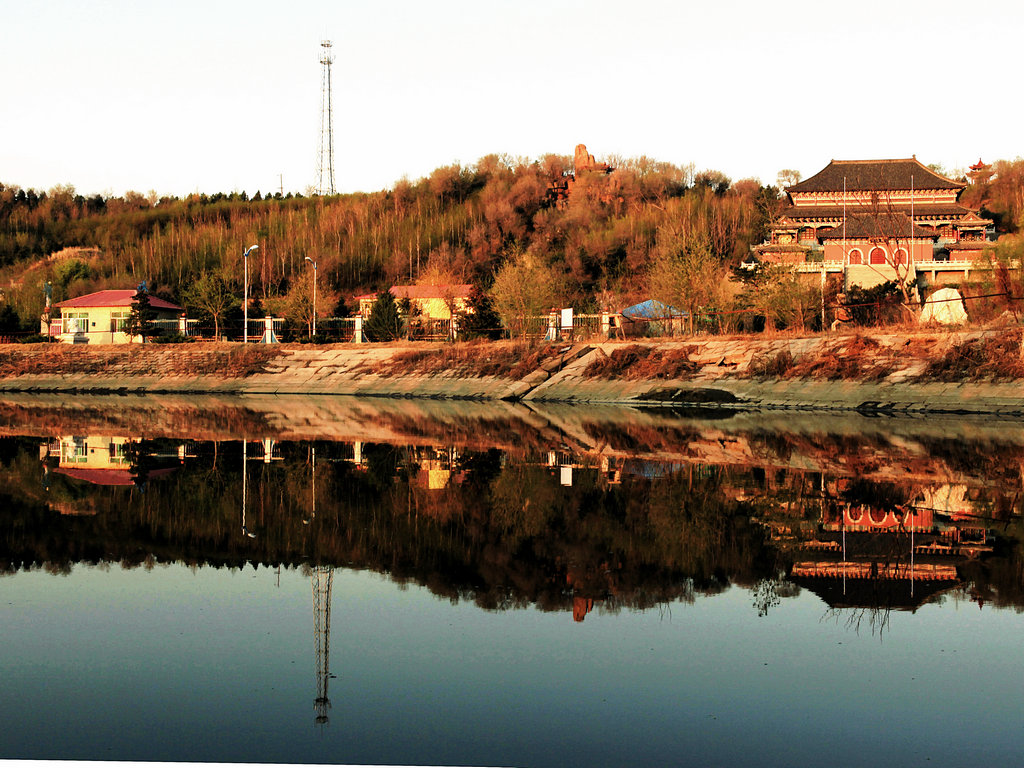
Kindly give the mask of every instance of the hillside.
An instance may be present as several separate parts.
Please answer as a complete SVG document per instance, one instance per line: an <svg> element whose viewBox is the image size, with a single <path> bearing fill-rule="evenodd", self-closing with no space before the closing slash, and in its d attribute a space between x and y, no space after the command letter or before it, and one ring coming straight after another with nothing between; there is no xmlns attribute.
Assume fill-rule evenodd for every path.
<svg viewBox="0 0 1024 768"><path fill-rule="evenodd" d="M533 161L490 155L470 166L448 165L415 182L404 180L381 192L324 197L194 194L182 199L129 193L122 197L82 196L68 186L41 192L0 185L0 333L35 332L43 305L43 283L51 283L54 302L104 288L134 287L144 280L155 294L187 305L192 316L204 316L200 306L189 306L188 288L205 276L216 276L236 298L243 294L243 250L254 243L260 247L249 260L251 296L262 306L300 326L310 314L311 260L318 264L320 317L349 313L354 295L401 283L477 283L490 290L503 270L532 287L526 311L569 305L581 312L623 307L658 293L699 293L702 305L723 309L716 330L755 329L766 323L778 328L814 326L817 297L793 288L778 296L724 288L728 274L764 236L765 226L780 210L779 188L748 179L733 181L713 170L700 172L645 158L598 163L584 151L575 157L548 155ZM993 178L964 192L964 203L981 208L1003 232L1012 232L1024 207L1024 160L995 162Z"/></svg>

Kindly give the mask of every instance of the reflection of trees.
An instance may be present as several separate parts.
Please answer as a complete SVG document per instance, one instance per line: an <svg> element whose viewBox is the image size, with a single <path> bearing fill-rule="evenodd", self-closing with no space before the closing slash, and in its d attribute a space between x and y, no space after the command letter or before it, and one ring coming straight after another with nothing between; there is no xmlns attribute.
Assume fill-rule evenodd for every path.
<svg viewBox="0 0 1024 768"><path fill-rule="evenodd" d="M823 530L828 503L872 503L898 508L914 497L913 487L852 482L841 487L813 473L782 469L754 472L747 468L631 463L616 485L595 469L577 468L573 487L561 487L558 474L542 461L516 461L495 451L462 453L450 466L450 480L441 488L428 486L417 469L423 453L394 446L363 446L362 463L354 463L350 447L336 443L317 443L316 517L309 520L311 489L308 444L281 443L282 462L250 462L248 515L261 534L255 541L237 536L242 451L199 443L197 459L170 476L150 477L151 492L141 495L129 488L95 488L54 476L48 492L41 484L37 441L0 441L0 568L7 570L46 564L59 572L73 562L143 564L147 559L228 566L302 564L366 568L426 586L439 595L497 610L528 605L586 615L587 611L651 606L717 592L733 584L750 588L756 609L762 614L799 588L782 577L794 561L799 542L815 538L825 545L839 534ZM979 599L999 605L1024 606L1024 564L1020 518L1011 514L1019 503L1002 491L973 486L972 493L1006 516L994 523L1001 538L992 556L957 567ZM64 497L98 512L89 518L59 515L55 502ZM897 535L885 540L893 552L879 562L905 562L910 543ZM881 595L875 606L893 606Z"/></svg>
<svg viewBox="0 0 1024 768"><path fill-rule="evenodd" d="M258 540L236 536L241 490L241 451L219 450L220 473L210 469L214 446L200 444L198 460L171 476L151 479L158 492L132 495L130 488L84 489L100 512L87 520L62 517L47 510L43 494L30 521L19 511L17 526L20 548L5 546L11 568L45 559L57 563L119 559L128 565L139 564L151 553L157 560L220 565L299 563L348 565L386 572L398 581L414 580L451 599L469 599L491 609L534 604L546 609L568 610L575 599L593 600L604 609L647 606L725 587L734 576L744 581L763 570L760 529L749 524L740 505L721 496L718 472L697 478L680 473L653 480L636 476L617 486L606 485L597 471L577 471L573 488L560 486L558 475L545 466L506 462L495 452L463 455L455 468L457 479L438 491L417 484L415 469L399 447L364 447L365 468L340 459L344 446L318 444L317 517L306 525L311 490L306 446L284 443L281 463L249 462L248 515L261 532ZM26 488L40 468L20 452L16 486Z"/></svg>
<svg viewBox="0 0 1024 768"><path fill-rule="evenodd" d="M863 629L869 630L872 635L876 634L880 637L889 627L891 609L887 606L874 606L871 607L843 608L831 607L825 612L825 618L832 618L838 623L842 621L846 629L859 633Z"/></svg>

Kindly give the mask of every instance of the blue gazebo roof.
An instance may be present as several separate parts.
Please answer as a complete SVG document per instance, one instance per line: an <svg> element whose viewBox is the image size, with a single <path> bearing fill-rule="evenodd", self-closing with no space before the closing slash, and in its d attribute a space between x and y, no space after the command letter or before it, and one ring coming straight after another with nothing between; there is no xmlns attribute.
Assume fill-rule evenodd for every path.
<svg viewBox="0 0 1024 768"><path fill-rule="evenodd" d="M653 298L622 310L621 314L628 319L635 320L658 320L672 318L685 318L689 316L687 312L663 303Z"/></svg>

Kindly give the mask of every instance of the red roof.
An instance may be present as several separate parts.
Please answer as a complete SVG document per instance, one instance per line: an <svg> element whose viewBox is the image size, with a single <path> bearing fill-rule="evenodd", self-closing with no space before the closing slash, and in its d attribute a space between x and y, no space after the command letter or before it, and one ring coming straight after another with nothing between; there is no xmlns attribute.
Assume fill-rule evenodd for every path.
<svg viewBox="0 0 1024 768"><path fill-rule="evenodd" d="M395 298L425 299L468 298L472 289L472 284L450 284L448 285L434 285L392 286L389 290ZM376 292L355 297L356 300L371 299L376 297Z"/></svg>
<svg viewBox="0 0 1024 768"><path fill-rule="evenodd" d="M76 480L82 480L96 485L113 486L128 486L133 485L137 477L130 469L122 468L57 468L56 472ZM147 476L151 478L166 475L175 471L175 467L150 470Z"/></svg>
<svg viewBox="0 0 1024 768"><path fill-rule="evenodd" d="M137 292L131 288L127 290L106 290L95 292L57 303L53 306L61 308L123 307L130 306ZM181 307L150 294L150 306L154 309L163 309L179 311L185 311Z"/></svg>

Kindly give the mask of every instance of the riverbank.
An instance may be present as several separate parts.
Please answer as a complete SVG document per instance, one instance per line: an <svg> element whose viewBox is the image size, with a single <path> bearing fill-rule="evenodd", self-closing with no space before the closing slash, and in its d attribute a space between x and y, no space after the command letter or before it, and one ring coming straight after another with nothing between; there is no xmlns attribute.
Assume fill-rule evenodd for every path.
<svg viewBox="0 0 1024 768"><path fill-rule="evenodd" d="M1024 417L1024 364L1020 352L1020 331L1011 328L957 333L867 334L860 333L797 337L740 336L530 346L508 342L454 344L326 345L322 346L211 344L99 346L0 345L0 392L332 395L601 404L716 406L732 408L838 410L919 413L975 413Z"/></svg>

